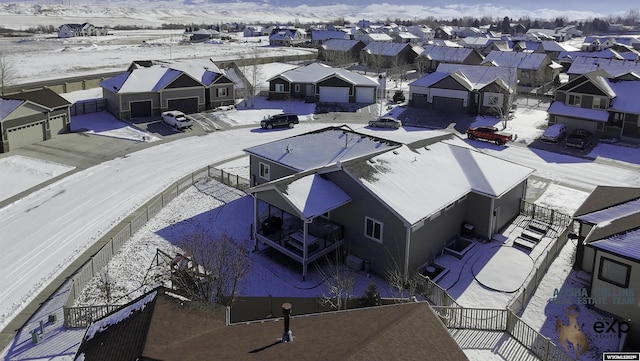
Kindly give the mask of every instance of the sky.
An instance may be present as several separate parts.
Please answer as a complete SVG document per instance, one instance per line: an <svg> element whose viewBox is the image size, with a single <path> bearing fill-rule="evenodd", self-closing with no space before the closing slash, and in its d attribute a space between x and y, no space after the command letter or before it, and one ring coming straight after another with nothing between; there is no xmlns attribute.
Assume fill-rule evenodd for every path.
<svg viewBox="0 0 640 361"><path fill-rule="evenodd" d="M241 163L244 148L326 126L313 121L313 109L302 103L294 111L301 115L301 124L284 132L255 132L260 118L256 116L256 109L236 109L228 111L223 118L232 129L197 137L190 137L158 145L68 176L0 209L0 248L8 251L0 254L0 318L1 329L52 279L115 224L182 176L207 165L233 158L241 159L226 166L230 169L246 175L246 164ZM517 143L504 148L478 141L468 141L487 153L535 168L534 176L547 179L530 183L540 194L539 202L571 212L588 193L598 184L640 186L639 166L619 163L640 160L637 148L621 149L616 145L599 144L587 155L595 161L525 147L538 137L544 128L545 104L538 106L519 106L516 121L511 122L507 130L519 134ZM141 38L134 35L131 44L124 44L125 33L89 42L41 38L2 40L16 64L16 77L20 80L55 77L65 74L95 72L98 66L123 71L132 57L165 58L176 53L187 53L186 57L231 56L247 45L225 48L203 43L204 49L161 44L176 44L178 36L174 33L157 35L156 45L141 45ZM215 212L231 226L237 224L233 232L246 232L245 219L238 219L227 211L237 207L238 212L247 211L246 197L235 201L213 185L202 185L185 192L186 203L164 209L169 216L149 222L141 241L154 249L154 243L175 240L174 232L185 224L185 220L196 219L204 213ZM0 182L10 185L0 191L1 200L73 169L68 166L25 157L8 156L0 159ZM86 128L89 136L103 136L141 141L142 133L104 113L73 117L72 129ZM556 284L565 278L569 254L559 264L548 286L540 290L538 309L530 314L528 321L549 328L550 315L562 315L562 308L551 314L545 303ZM294 282L294 275L284 273L277 277L252 278L244 286L246 294L264 294L264 286L290 294L303 294L300 285ZM460 292L461 302L476 300L482 304L502 305L510 298L503 293L489 292L473 283L468 272L463 280L470 286ZM101 96L96 90L64 95L73 100L88 99ZM263 79L282 70L282 65L262 70ZM480 117L476 124L496 124L496 119ZM356 287L359 295L370 279L365 277ZM257 268L271 266L268 260L256 259ZM411 136L425 130L399 129ZM14 359L39 357L24 352ZM352 124L355 130L370 131L361 124ZM290 111L295 104L282 104L282 110ZM154 137L145 134L144 141L155 141ZM279 111L273 102L269 102L271 111ZM306 293L318 296L319 288ZM288 282L274 283L283 277ZM38 262L38 267L31 267L32 262ZM288 51L280 48L273 51Z"/></svg>

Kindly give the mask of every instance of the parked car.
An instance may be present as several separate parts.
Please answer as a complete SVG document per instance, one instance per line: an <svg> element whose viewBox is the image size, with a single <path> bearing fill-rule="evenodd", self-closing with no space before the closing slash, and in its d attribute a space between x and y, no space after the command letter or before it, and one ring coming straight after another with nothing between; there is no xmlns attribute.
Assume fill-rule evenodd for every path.
<svg viewBox="0 0 640 361"><path fill-rule="evenodd" d="M262 120L260 124L262 129L271 129L275 127L285 127L293 128L295 124L299 124L299 119L296 114L282 113L283 114L278 114L270 116L266 119Z"/></svg>
<svg viewBox="0 0 640 361"><path fill-rule="evenodd" d="M544 141L557 143L561 141L565 138L567 133L566 126L563 124L558 123L550 126L545 130L540 139Z"/></svg>
<svg viewBox="0 0 640 361"><path fill-rule="evenodd" d="M473 127L467 129L467 134L468 139L481 139L493 142L498 145L502 145L514 140L517 138L512 134L508 133L499 131L498 128L490 126L481 126L477 127Z"/></svg>
<svg viewBox="0 0 640 361"><path fill-rule="evenodd" d="M166 111L161 114L162 120L165 123L179 130L181 130L192 127L193 121L187 118L183 112L173 110L175 111Z"/></svg>
<svg viewBox="0 0 640 361"><path fill-rule="evenodd" d="M400 121L394 118L388 116L384 116L375 120L371 120L368 124L370 127L389 128L395 129L399 129L401 125Z"/></svg>
<svg viewBox="0 0 640 361"><path fill-rule="evenodd" d="M567 138L565 142L565 146L571 147L578 148L583 150L589 147L593 142L593 133L587 130L583 129L575 129Z"/></svg>

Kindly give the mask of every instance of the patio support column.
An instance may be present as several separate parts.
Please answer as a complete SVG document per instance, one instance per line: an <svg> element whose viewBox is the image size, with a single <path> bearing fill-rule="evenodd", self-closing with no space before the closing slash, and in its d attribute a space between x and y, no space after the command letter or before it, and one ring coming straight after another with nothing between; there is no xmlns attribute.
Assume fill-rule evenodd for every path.
<svg viewBox="0 0 640 361"><path fill-rule="evenodd" d="M495 212L494 206L495 208L495 198L491 198L490 207L489 217L488 232L488 239L492 239L493 234L494 230L493 228L495 215L494 210Z"/></svg>
<svg viewBox="0 0 640 361"><path fill-rule="evenodd" d="M308 220L305 219L303 222L303 246L302 244L303 250L302 249L303 254L302 256L303 270L303 278L302 276L303 281L305 280L307 272L307 242L308 224Z"/></svg>
<svg viewBox="0 0 640 361"><path fill-rule="evenodd" d="M259 204L257 194L254 194L253 198L254 202L254 226L252 230L252 234L254 241L254 251L258 250L257 227L258 229L259 215L258 206Z"/></svg>

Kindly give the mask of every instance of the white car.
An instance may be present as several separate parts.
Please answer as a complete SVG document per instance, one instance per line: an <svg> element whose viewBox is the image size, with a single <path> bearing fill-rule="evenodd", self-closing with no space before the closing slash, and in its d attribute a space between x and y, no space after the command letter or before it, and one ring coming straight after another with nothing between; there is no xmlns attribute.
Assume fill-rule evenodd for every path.
<svg viewBox="0 0 640 361"><path fill-rule="evenodd" d="M162 113L162 121L167 124L179 130L183 130L183 129L192 127L194 121L187 119L184 113L180 111L166 111Z"/></svg>
<svg viewBox="0 0 640 361"><path fill-rule="evenodd" d="M567 132L565 124L556 123L548 127L541 136L541 140L549 142L557 143L563 140L566 136Z"/></svg>

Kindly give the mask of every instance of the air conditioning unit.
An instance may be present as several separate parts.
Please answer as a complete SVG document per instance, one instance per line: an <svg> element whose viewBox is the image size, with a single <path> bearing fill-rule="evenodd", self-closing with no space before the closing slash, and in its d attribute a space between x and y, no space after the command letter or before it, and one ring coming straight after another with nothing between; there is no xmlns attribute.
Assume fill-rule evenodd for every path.
<svg viewBox="0 0 640 361"><path fill-rule="evenodd" d="M351 254L347 256L346 261L346 265L350 268L358 271L362 270L363 266L363 260L360 258L354 255Z"/></svg>

